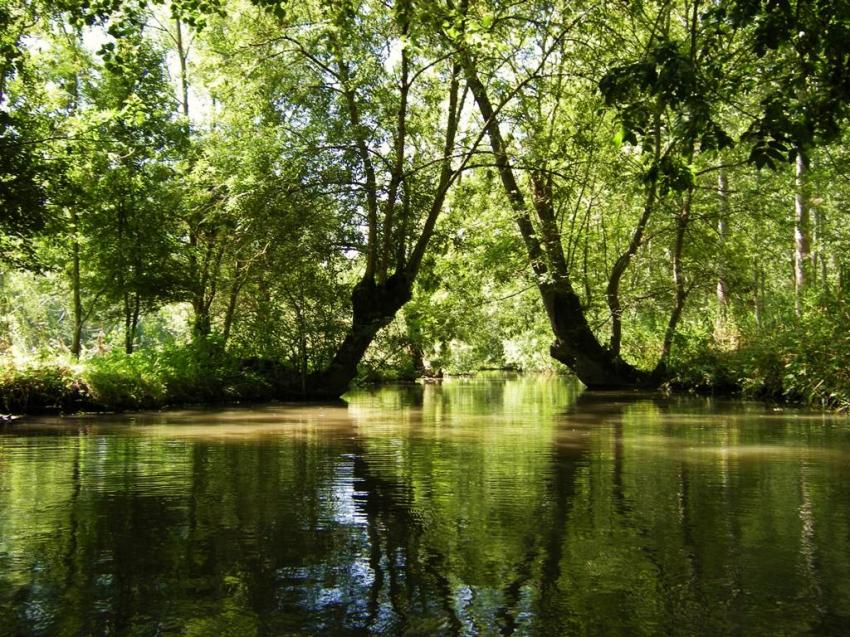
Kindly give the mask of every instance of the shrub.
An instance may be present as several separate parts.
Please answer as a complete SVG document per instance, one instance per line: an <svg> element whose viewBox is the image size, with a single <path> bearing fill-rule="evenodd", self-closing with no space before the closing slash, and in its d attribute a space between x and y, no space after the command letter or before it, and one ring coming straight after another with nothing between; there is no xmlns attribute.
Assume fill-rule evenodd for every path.
<svg viewBox="0 0 850 637"><path fill-rule="evenodd" d="M740 392L744 397L804 404L845 411L850 410L850 369L845 362L850 359L850 334L847 330L848 317L830 315L825 311L811 310L802 321L792 321L784 328L746 342L736 351L721 351L707 347L698 347L679 352L671 362L671 386L720 393Z"/></svg>
<svg viewBox="0 0 850 637"><path fill-rule="evenodd" d="M160 363L156 353L147 351L141 351L128 355L118 351L94 358L87 362L83 374L83 379L87 386L92 400L95 404L106 409L115 410L153 408L164 404L167 394Z"/></svg>
<svg viewBox="0 0 850 637"><path fill-rule="evenodd" d="M10 413L35 412L57 410L66 410L84 402L88 395L87 387L70 368L62 366L44 366L8 367L0 371L0 403L5 412Z"/></svg>

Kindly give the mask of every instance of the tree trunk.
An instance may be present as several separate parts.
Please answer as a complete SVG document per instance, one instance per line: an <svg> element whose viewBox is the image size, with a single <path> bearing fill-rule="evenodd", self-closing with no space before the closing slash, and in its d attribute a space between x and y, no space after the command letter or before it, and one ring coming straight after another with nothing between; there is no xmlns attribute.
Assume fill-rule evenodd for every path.
<svg viewBox="0 0 850 637"><path fill-rule="evenodd" d="M125 350L126 354L133 354L135 346L135 339L140 313L140 297L138 293L133 293L133 300L131 304L129 293L125 293Z"/></svg>
<svg viewBox="0 0 850 637"><path fill-rule="evenodd" d="M637 369L621 360L616 354L601 345L590 328L579 298L572 286L560 249L560 238L556 225L552 224L547 206L552 206L547 197L535 197L535 204L545 236L541 242L532 220L525 196L518 186L501 133L496 111L468 53L460 52L468 84L484 121L496 167L517 222L555 338L550 350L552 356L572 369L583 383L592 389L641 387L652 385L654 380L650 374Z"/></svg>
<svg viewBox="0 0 850 637"><path fill-rule="evenodd" d="M184 44L182 24L180 18L175 18L175 41L177 48L178 59L180 70L181 102L181 107L182 113L186 120L185 126L189 128L189 90L188 67L188 49Z"/></svg>
<svg viewBox="0 0 850 637"><path fill-rule="evenodd" d="M606 298L609 308L611 323L610 349L616 358L620 356L622 337L622 309L619 296L620 283L624 274L641 245L647 224L656 204L658 186L656 177L648 184L643 211L633 232L627 250L619 256L613 265L606 290ZM653 165L657 168L661 157L661 110L657 104L654 116L654 148Z"/></svg>
<svg viewBox="0 0 850 637"><path fill-rule="evenodd" d="M125 354L133 354L132 314L129 298L129 293L125 292L124 297L124 338Z"/></svg>
<svg viewBox="0 0 850 637"><path fill-rule="evenodd" d="M10 318L10 309L5 287L6 277L6 272L0 269L0 354L4 353L9 350L13 346L12 333L12 328Z"/></svg>
<svg viewBox="0 0 850 637"><path fill-rule="evenodd" d="M209 310L203 298L195 298L192 303L194 312L193 333L193 340L200 338L204 338L210 335L211 331L211 319Z"/></svg>
<svg viewBox="0 0 850 637"><path fill-rule="evenodd" d="M823 209L814 204L819 203L817 198L813 198L810 210L810 214L812 226L812 248L811 252L812 274L813 282L817 285L818 289L825 291L829 291L829 286L826 251L822 249L825 244L824 237L825 220Z"/></svg>
<svg viewBox="0 0 850 637"><path fill-rule="evenodd" d="M329 366L325 369L308 376L308 382L304 390L306 396L317 398L335 398L344 393L357 373L357 366L379 330L390 323L400 309L412 296L413 277L404 271L388 277L384 283L377 284L372 276L364 276L354 289L352 293L353 314L351 327Z"/></svg>
<svg viewBox="0 0 850 637"><path fill-rule="evenodd" d="M223 344L226 344L229 338L235 316L238 298L242 286L244 282L242 261L236 260L235 272L229 295L227 308L225 313L222 336Z"/></svg>
<svg viewBox="0 0 850 637"><path fill-rule="evenodd" d="M80 245L78 231L79 218L76 211L73 207L71 210L71 218L73 230L72 241L72 283L73 305L73 332L72 337L71 352L74 358L79 360L81 353L81 344L83 320L83 314L81 296Z"/></svg>
<svg viewBox="0 0 850 637"><path fill-rule="evenodd" d="M729 199L728 186L728 182L725 170L721 168L718 175L718 195L720 202L720 209L717 226L719 241L719 248L720 260L718 264L718 279L716 289L716 295L718 306L720 312L721 320L725 320L726 313L728 308L728 293L726 277L726 266L724 261L725 247L728 236Z"/></svg>
<svg viewBox="0 0 850 637"><path fill-rule="evenodd" d="M685 283L682 265L682 256L687 228L690 216L693 189L689 189L685 194L681 211L676 220L676 234L672 258L672 274L675 296L674 306L670 316L663 340L661 356L658 365L659 372L666 368L672 348L673 339L684 308L688 293Z"/></svg>
<svg viewBox="0 0 850 637"><path fill-rule="evenodd" d="M795 189L794 268L795 282L795 311L798 317L802 315L802 298L808 282L809 272L808 262L810 255L810 215L807 183L808 161L802 149L797 147Z"/></svg>

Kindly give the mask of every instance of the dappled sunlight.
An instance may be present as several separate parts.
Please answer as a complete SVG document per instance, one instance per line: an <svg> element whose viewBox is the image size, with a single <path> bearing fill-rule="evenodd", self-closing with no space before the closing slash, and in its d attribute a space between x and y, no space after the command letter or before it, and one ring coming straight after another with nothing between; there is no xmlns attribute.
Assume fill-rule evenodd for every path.
<svg viewBox="0 0 850 637"><path fill-rule="evenodd" d="M730 622L746 633L776 632L820 604L817 591L829 591L845 604L844 582L850 578L850 424L839 419L814 427L817 417L800 411L788 417L717 409L701 400L673 401L654 395L622 396L575 392L569 380L491 379L477 383L445 381L443 386L350 392L347 404L284 404L221 410L198 410L27 420L0 430L0 611L21 635L35 635L26 618L37 612L52 632L108 620L150 630L162 622L182 625L199 634L227 625L250 631L269 622L295 633L369 630L389 634L456 624L461 632L510 621L527 634L562 634L582 626L605 626L608 633L639 634L644 626L709 625L711 635ZM739 594L746 596L746 616L722 609ZM827 622L843 615L839 608L817 611ZM685 600L674 618L666 609L673 600ZM219 591L211 608L208 591Z"/></svg>

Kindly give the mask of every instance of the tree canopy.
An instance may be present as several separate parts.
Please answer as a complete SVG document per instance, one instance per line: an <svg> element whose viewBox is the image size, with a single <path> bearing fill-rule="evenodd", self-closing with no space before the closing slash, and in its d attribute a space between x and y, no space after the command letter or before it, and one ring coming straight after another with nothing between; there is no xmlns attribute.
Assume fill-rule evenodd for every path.
<svg viewBox="0 0 850 637"><path fill-rule="evenodd" d="M748 352L787 366L802 335L819 344L843 335L850 270L848 259L846 142L850 73L850 5L843 3L673 0L620 3L492 0L386 1L182 0L174 2L1 0L0 25L0 263L5 357L20 360L56 348L84 361L122 351L205 344L236 359L245 371L271 377L280 396L339 396L354 378L506 366L528 369L564 365L591 387L721 384L718 359ZM781 391L801 380L794 366ZM826 353L814 365L832 365Z"/></svg>

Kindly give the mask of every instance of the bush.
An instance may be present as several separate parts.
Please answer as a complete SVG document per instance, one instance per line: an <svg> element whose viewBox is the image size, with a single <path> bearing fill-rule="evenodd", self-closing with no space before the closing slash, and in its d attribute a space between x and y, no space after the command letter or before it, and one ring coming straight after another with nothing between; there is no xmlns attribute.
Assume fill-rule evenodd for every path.
<svg viewBox="0 0 850 637"><path fill-rule="evenodd" d="M220 342L211 339L189 346L172 346L159 350L141 350L129 355L116 351L90 359L76 368L60 365L49 365L18 367L10 366L0 372L0 405L6 413L30 413L42 411L56 411L103 410L114 411L158 408L169 405L269 400L274 399L287 379L276 378L282 373L278 366L268 370L247 368L239 358L225 351Z"/></svg>
<svg viewBox="0 0 850 637"><path fill-rule="evenodd" d="M130 355L117 352L94 358L87 362L82 376L89 390L92 401L100 407L111 410L137 409L154 408L166 402L167 392L159 359L154 352L141 351Z"/></svg>
<svg viewBox="0 0 850 637"><path fill-rule="evenodd" d="M240 359L228 353L215 338L209 339L183 347L172 346L159 351L145 350L131 354L115 353L93 359L86 365L85 380L96 403L110 409L141 409L158 407L169 404L191 404L227 402L243 400L267 400L274 397L273 385L259 372L243 369Z"/></svg>
<svg viewBox="0 0 850 637"><path fill-rule="evenodd" d="M845 327L850 317L837 317L824 311L812 310L803 320L790 323L787 327L745 343L736 351L720 351L705 347L695 348L681 352L671 362L671 386L718 393L739 392L743 397L803 404L846 411L850 409L850 369L845 362L850 359L850 334Z"/></svg>
<svg viewBox="0 0 850 637"><path fill-rule="evenodd" d="M67 410L84 401L88 394L87 388L70 368L62 366L30 366L21 368L9 367L0 371L0 401L4 412L13 413Z"/></svg>

